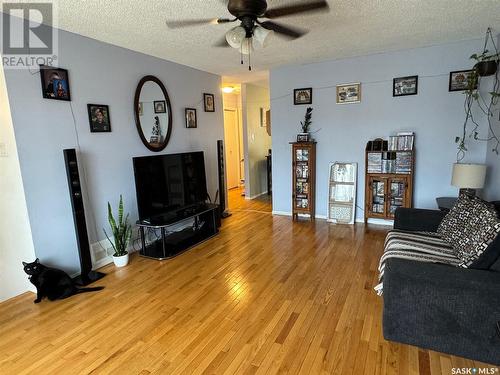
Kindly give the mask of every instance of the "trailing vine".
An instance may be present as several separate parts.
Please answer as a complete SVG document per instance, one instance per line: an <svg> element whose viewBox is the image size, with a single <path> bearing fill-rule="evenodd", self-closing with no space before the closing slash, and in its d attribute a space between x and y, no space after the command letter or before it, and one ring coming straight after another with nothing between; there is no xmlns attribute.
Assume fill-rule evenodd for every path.
<svg viewBox="0 0 500 375"><path fill-rule="evenodd" d="M488 142L493 141L493 147L491 151L498 155L500 150L500 138L492 123L493 115L493 109L498 103L500 96L500 81L498 75L498 69L495 71L493 89L489 93L489 97L485 98L480 92L481 80L481 76L478 72L478 63L494 61L498 67L500 56L492 34L491 28L487 28L483 52L479 55L475 54L470 57L475 60L476 64L473 69L473 73L468 76L468 86L465 92L464 110L466 115L461 136L456 138L456 143L458 143L457 161L463 160L467 151L466 142L467 138L473 138L474 140ZM480 137L478 130L480 126L474 117L473 113L474 103L487 118L489 132L486 138ZM494 49L492 54L487 50L488 42L490 41ZM468 127L470 123L474 126L469 132Z"/></svg>

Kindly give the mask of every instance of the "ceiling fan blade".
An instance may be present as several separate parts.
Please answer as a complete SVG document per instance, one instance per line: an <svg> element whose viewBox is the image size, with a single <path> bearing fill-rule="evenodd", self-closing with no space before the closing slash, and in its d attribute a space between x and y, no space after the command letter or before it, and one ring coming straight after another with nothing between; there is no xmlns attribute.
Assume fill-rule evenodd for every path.
<svg viewBox="0 0 500 375"><path fill-rule="evenodd" d="M324 0L314 1L313 2L297 4L279 7L272 9L267 10L262 17L268 18L270 19L309 12L328 11L329 7L328 3Z"/></svg>
<svg viewBox="0 0 500 375"><path fill-rule="evenodd" d="M289 39L296 39L308 33L309 31L293 27L286 26L270 21L259 22L259 24L266 29L271 30L288 38Z"/></svg>
<svg viewBox="0 0 500 375"><path fill-rule="evenodd" d="M214 18L210 19L200 19L180 20L166 21L166 23L167 27L172 29L179 28L195 26L210 24L219 24L231 22L234 22L235 20L228 19Z"/></svg>

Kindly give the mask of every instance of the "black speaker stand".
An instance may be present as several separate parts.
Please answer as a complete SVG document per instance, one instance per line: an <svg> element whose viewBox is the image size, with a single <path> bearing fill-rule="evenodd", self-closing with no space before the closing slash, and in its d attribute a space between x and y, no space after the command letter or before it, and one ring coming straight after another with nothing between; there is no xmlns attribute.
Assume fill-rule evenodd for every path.
<svg viewBox="0 0 500 375"><path fill-rule="evenodd" d="M81 275L78 276L73 279L76 285L81 286L86 286L104 277L106 274L96 271L90 271L88 275L85 276Z"/></svg>

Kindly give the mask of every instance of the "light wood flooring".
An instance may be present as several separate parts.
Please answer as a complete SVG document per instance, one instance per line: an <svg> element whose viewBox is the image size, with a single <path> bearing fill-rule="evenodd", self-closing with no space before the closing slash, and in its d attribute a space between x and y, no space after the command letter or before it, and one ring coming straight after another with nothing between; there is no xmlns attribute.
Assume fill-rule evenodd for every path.
<svg viewBox="0 0 500 375"><path fill-rule="evenodd" d="M172 260L160 262L133 256L130 265L122 269L109 265L102 270L108 275L96 284L106 286L102 292L75 296L63 301L33 304L34 294L28 293L0 304L0 374L200 374L270 374L274 373L337 374L451 374L451 367L470 367L481 364L455 357L385 341L381 333L382 300L371 290L377 279L377 265L387 228L371 226L334 226L322 221L292 223L291 217L271 216L269 200L245 201L233 193L233 216L223 221L221 234Z"/></svg>

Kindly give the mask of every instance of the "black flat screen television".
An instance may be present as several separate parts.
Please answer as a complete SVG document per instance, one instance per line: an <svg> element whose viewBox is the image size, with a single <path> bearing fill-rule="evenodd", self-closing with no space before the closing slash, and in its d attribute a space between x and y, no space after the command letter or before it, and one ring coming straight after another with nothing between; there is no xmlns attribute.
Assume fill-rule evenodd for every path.
<svg viewBox="0 0 500 375"><path fill-rule="evenodd" d="M183 208L206 202L207 196L206 178L203 152L192 152L186 153L139 157L133 158L134 171L139 218L142 221L147 221Z"/></svg>

